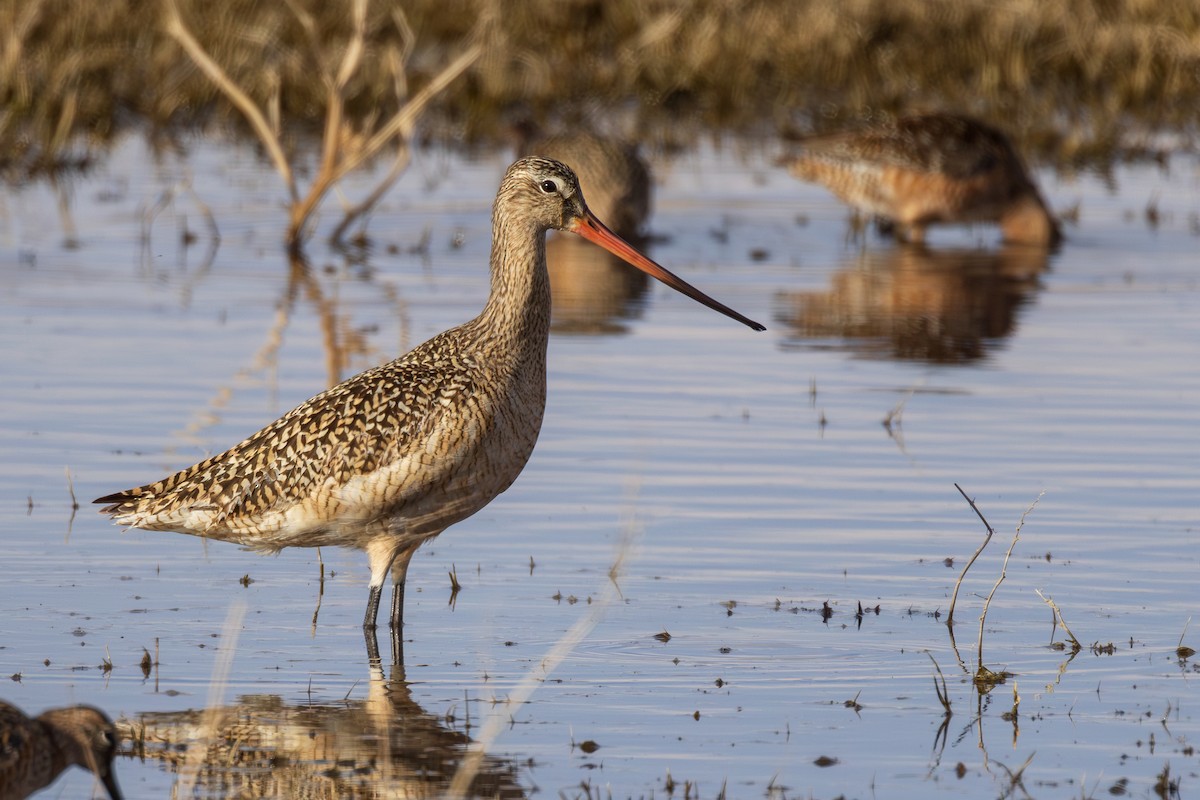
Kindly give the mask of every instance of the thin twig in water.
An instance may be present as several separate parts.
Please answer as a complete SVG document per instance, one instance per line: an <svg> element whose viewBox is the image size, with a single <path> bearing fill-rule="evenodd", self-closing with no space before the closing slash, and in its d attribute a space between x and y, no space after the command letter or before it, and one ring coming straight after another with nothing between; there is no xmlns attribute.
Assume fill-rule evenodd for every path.
<svg viewBox="0 0 1200 800"><path fill-rule="evenodd" d="M974 502L956 482L955 487L966 500L982 521L987 531L987 536L964 567L955 585L947 616L946 625L952 629L955 606L960 586L968 571L986 547L995 532Z"/></svg>
<svg viewBox="0 0 1200 800"><path fill-rule="evenodd" d="M1082 649L1082 646L1066 624L1059 608L1052 598L1045 596L1040 589L1035 589L1035 591L1041 599L1049 605L1054 613L1058 625L1061 626L1071 643L1073 652L1077 652Z"/></svg>
<svg viewBox="0 0 1200 800"><path fill-rule="evenodd" d="M1015 772L999 761L995 762L1008 774L1009 786L1005 790L1001 797L1009 797L1014 796L1017 789L1021 790L1025 797L1032 797L1023 785L1023 775L1026 769L1030 764L1037 752L1033 752Z"/></svg>
<svg viewBox="0 0 1200 800"><path fill-rule="evenodd" d="M907 403L914 395L917 389L917 385L913 385L905 396L886 414L881 423L889 435L903 451L904 447L902 428L902 414Z"/></svg>
<svg viewBox="0 0 1200 800"><path fill-rule="evenodd" d="M451 591L448 603L453 609L456 605L457 596L462 587L457 577L456 565L452 564L452 569L448 572L451 584Z"/></svg>
<svg viewBox="0 0 1200 800"><path fill-rule="evenodd" d="M320 547L316 548L319 565L319 590L311 626L311 636L315 638L319 613L322 603L325 584L325 567Z"/></svg>
<svg viewBox="0 0 1200 800"><path fill-rule="evenodd" d="M982 668L983 658L982 654L984 630L987 614L993 597L1001 584L1006 577L1007 567L1016 544L1019 540L1019 527L1005 555L1000 574L989 593L985 599L979 619L979 632L977 650L979 667Z"/></svg>
<svg viewBox="0 0 1200 800"><path fill-rule="evenodd" d="M77 510L79 506L74 490L73 484L73 480L69 466L64 468L70 497L71 498L72 508Z"/></svg>
<svg viewBox="0 0 1200 800"><path fill-rule="evenodd" d="M945 678L941 670L939 665L933 655L927 651L927 654L930 658L938 675L934 680L935 689L938 698L944 709L946 715L952 715L951 703Z"/></svg>
<svg viewBox="0 0 1200 800"><path fill-rule="evenodd" d="M1182 643L1191 620L1190 615L1181 633L1180 639L1175 652L1177 657L1182 661L1189 659L1196 653L1195 649Z"/></svg>
<svg viewBox="0 0 1200 800"><path fill-rule="evenodd" d="M977 663L978 673L984 672L982 651L983 649L984 629L987 615L991 600L1006 576L1007 567L1013 551L1019 539L1019 535L1023 527L1026 517L1033 509L1044 495L1044 491L1039 494L1022 515L1017 526L1011 543L1006 553L1002 566L1001 573L985 600L979 619L979 630L977 650Z"/></svg>

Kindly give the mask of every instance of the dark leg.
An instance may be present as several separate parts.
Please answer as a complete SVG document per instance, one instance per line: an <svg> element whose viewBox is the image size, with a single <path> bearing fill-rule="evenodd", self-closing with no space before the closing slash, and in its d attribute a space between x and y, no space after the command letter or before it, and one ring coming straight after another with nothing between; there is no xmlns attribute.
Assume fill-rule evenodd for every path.
<svg viewBox="0 0 1200 800"><path fill-rule="evenodd" d="M403 642L401 630L398 628L391 628L392 666L400 672L402 682L404 670L403 667L404 662L403 653Z"/></svg>
<svg viewBox="0 0 1200 800"><path fill-rule="evenodd" d="M398 633L403 628L404 594L407 568L416 549L414 546L404 552L398 553L391 565L390 569L393 582L393 592L390 623L393 630Z"/></svg>
<svg viewBox="0 0 1200 800"><path fill-rule="evenodd" d="M363 626L364 630L374 631L376 627L376 622L381 595L382 586L370 586L368 602L363 622Z"/></svg>
<svg viewBox="0 0 1200 800"><path fill-rule="evenodd" d="M367 651L369 668L376 669L381 668L381 663L376 635L376 630L373 624L370 628L364 626L363 631Z"/></svg>
<svg viewBox="0 0 1200 800"><path fill-rule="evenodd" d="M400 553L395 539L384 532L382 536L368 543L365 548L368 558L371 574L369 585L369 597L363 624L364 629L374 630L384 581Z"/></svg>
<svg viewBox="0 0 1200 800"><path fill-rule="evenodd" d="M390 624L394 631L399 633L403 626L403 615L404 593L405 583L402 581L394 583L392 599Z"/></svg>

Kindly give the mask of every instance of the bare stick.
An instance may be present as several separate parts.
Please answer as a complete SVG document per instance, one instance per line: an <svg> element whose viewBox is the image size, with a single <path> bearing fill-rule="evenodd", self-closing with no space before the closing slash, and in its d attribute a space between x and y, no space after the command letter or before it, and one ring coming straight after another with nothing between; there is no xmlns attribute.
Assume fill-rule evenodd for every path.
<svg viewBox="0 0 1200 800"><path fill-rule="evenodd" d="M322 603L325 584L325 567L320 547L316 547L316 552L319 564L319 590L311 625L311 636L315 638L319 613Z"/></svg>
<svg viewBox="0 0 1200 800"><path fill-rule="evenodd" d="M410 162L409 133L397 137L397 151L388 172L362 201L344 211L343 218L330 236L330 241L336 244L342 244L347 231L358 219L371 211L406 170ZM405 70L412 44L412 32L402 11L398 9L393 14L405 43L402 50L392 49L389 53L397 98L402 104L407 93L407 83Z"/></svg>
<svg viewBox="0 0 1200 800"><path fill-rule="evenodd" d="M167 34L177 41L193 61L242 113L255 131L279 173L283 178L294 203L298 198L298 193L292 171L279 140L267 119L251 98L240 89L208 54L186 27L181 17L175 0L164 0L166 15L165 26Z"/></svg>
<svg viewBox="0 0 1200 800"><path fill-rule="evenodd" d="M288 236L290 246L298 245L307 222L331 187L347 174L378 153L395 137L401 140L395 165L407 166L407 142L419 118L433 98L474 63L482 52L482 46L475 43L448 65L412 98L387 122L364 142L355 142L352 147L337 133L341 131L341 86L332 91L325 133L325 152L320 169L306 197L293 206ZM375 205L399 175L390 173L382 180L382 191L377 191L351 212L354 217L359 217Z"/></svg>
<svg viewBox="0 0 1200 800"><path fill-rule="evenodd" d="M941 703L947 716L952 714L951 702L945 677L940 668L940 666L932 654L927 651L927 654L930 658L938 675L934 680L935 690L940 703Z"/></svg>
<svg viewBox="0 0 1200 800"><path fill-rule="evenodd" d="M1019 535L1023 527L1026 517L1033 509L1044 494L1043 490L1023 513L1015 530L1013 539L1003 561L1001 573L990 592L985 600L979 620L978 655L978 668L983 669L983 661L982 654L985 622L991 600L1006 576L1007 565L1015 546L1019 540Z"/></svg>
<svg viewBox="0 0 1200 800"><path fill-rule="evenodd" d="M913 385L905 396L886 414L881 423L890 436L895 439L902 445L902 434L899 434L899 429L902 424L901 418L905 407L907 403L914 395L917 389L917 385ZM893 432L893 424L897 430Z"/></svg>
<svg viewBox="0 0 1200 800"><path fill-rule="evenodd" d="M1019 532L1014 535L1003 561L1000 575L985 599L979 619L979 630L977 647L978 665L982 669L983 661L982 654L985 622L991 600L1006 576L1007 565L1016 544L1019 540Z"/></svg>
<svg viewBox="0 0 1200 800"><path fill-rule="evenodd" d="M995 532L974 502L956 482L955 487L966 500L982 521L987 531L986 537L965 566L956 582L948 612L946 623L948 627L952 627L956 600L962 582L967 572L987 546Z"/></svg>
<svg viewBox="0 0 1200 800"><path fill-rule="evenodd" d="M330 236L330 240L335 243L343 242L347 231L358 219L372 210L408 167L410 160L410 151L407 139L401 141L394 159L388 173L377 185L365 199L345 211L343 218Z"/></svg>
<svg viewBox="0 0 1200 800"><path fill-rule="evenodd" d="M72 509L76 510L80 507L75 494L71 472L69 466L65 467L67 483L72 505Z"/></svg>
<svg viewBox="0 0 1200 800"><path fill-rule="evenodd" d="M944 710L943 717L936 732L933 745L936 755L935 763L931 770L940 762L941 755L947 742L949 726L953 714L950 697L945 678L935 658L930 651L925 651L931 660L937 673L933 680L937 697Z"/></svg>
<svg viewBox="0 0 1200 800"><path fill-rule="evenodd" d="M1045 596L1040 589L1034 589L1039 597L1051 607L1058 625L1061 626L1071 643L1073 652L1077 652L1082 649L1082 646L1066 624L1063 618L1060 610L1052 598Z"/></svg>

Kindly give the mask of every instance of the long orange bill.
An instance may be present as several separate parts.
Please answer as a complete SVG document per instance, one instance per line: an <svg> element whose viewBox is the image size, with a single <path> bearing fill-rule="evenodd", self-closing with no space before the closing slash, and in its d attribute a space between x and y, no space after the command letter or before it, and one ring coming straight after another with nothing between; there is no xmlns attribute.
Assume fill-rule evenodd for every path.
<svg viewBox="0 0 1200 800"><path fill-rule="evenodd" d="M744 316L709 296L650 259L614 233L589 211L572 221L568 230L602 247L637 268L674 289L711 308L757 331L765 331L765 326Z"/></svg>

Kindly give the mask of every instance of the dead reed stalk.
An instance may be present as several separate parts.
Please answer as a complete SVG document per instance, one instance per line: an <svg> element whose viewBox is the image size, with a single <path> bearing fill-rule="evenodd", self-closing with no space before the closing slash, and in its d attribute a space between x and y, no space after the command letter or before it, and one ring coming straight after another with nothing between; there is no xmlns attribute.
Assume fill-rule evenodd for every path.
<svg viewBox="0 0 1200 800"><path fill-rule="evenodd" d="M964 567L955 584L947 616L946 626L952 629L954 612L959 590L967 572L987 546L995 532L974 502L956 482L954 486L967 501L983 523L987 532L984 540L980 545Z"/></svg>
<svg viewBox="0 0 1200 800"><path fill-rule="evenodd" d="M1059 608L1052 598L1045 596L1040 589L1034 589L1039 597L1050 606L1054 614L1057 626L1061 626L1071 643L1073 653L1080 651L1082 646L1067 625Z"/></svg>
<svg viewBox="0 0 1200 800"><path fill-rule="evenodd" d="M291 252L299 250L310 235L313 216L327 195L346 175L380 153L388 144L395 144L396 152L391 168L364 200L349 209L334 235L339 240L352 221L371 211L408 165L409 143L417 123L433 99L476 62L482 51L481 43L473 40L414 96L408 97L405 70L412 49L413 33L399 7L392 14L405 45L389 52L400 109L384 122L368 117L357 131L346 114L347 86L359 70L363 59L368 0L353 0L350 11L352 32L335 71L319 39L313 17L295 2L287 2L309 39L320 79L326 86L325 114L319 166L306 191L301 191L281 141L278 110L263 111L208 53L185 25L175 0L165 0L165 30L236 109L240 112L256 135L285 184L290 200L289 222L285 242Z"/></svg>
<svg viewBox="0 0 1200 800"><path fill-rule="evenodd" d="M985 622L991 600L1006 576L1007 568L1012 553L1019 539L1019 535L1024 523L1026 515L1030 512L1040 499L1044 491L1033 502L1022 515L1004 559L1000 575L985 600L979 619L978 654L978 663L981 671L983 659L982 654Z"/></svg>
<svg viewBox="0 0 1200 800"><path fill-rule="evenodd" d="M981 693L988 691L995 685L1004 681L1006 673L996 674L983 666L983 652L984 632L988 610L993 597L1006 576L1008 564L1027 516L1038 503L1045 492L1043 490L1022 514L1009 547L1005 555L1000 574L984 602L980 616L977 646L977 664L974 681ZM979 517L988 532L985 539L964 568L955 585L947 622L953 640L952 616L959 588L967 572L989 542L995 532L975 503L956 482L956 487Z"/></svg>

